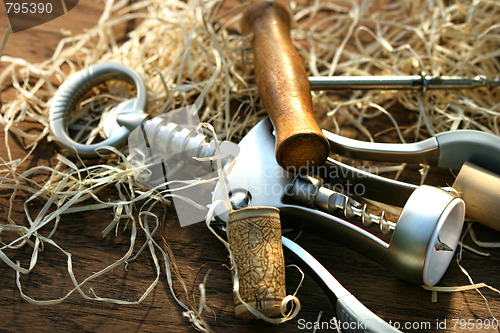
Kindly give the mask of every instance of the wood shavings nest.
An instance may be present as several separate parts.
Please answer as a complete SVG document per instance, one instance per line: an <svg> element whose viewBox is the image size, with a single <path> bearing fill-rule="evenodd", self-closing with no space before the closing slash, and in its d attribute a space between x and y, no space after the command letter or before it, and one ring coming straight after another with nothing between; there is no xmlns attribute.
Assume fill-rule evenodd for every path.
<svg viewBox="0 0 500 333"><path fill-rule="evenodd" d="M21 191L57 207L57 211L28 218L30 225L11 220L4 228L16 229L20 236L15 242L3 245L2 250L16 246L30 238L36 264L37 247L42 237L37 231L53 219L60 219L63 214L78 209L101 209L104 203L96 194L102 185L132 190L120 192L120 199L108 204L128 216L132 204L144 199L144 193L134 193L132 174L127 172L127 157L117 150L114 158L81 178L85 166L60 156L58 165L50 170L50 182L38 183L34 179L37 169L21 172L24 163L42 141L48 139L47 120L51 99L60 84L76 71L99 62L116 62L131 67L144 78L148 92L148 112L153 116L194 103L202 121L211 123L220 139L237 142L257 122L265 116L253 78L250 39L239 34L238 22L246 7L226 8L224 2L214 1L145 0L131 4L127 1L109 0L97 25L83 34L68 36L62 39L52 58L39 63L30 63L22 59L1 55L1 61L7 65L0 75L0 86L12 86L17 92L17 98L2 105L0 122L8 133L27 141L27 156L14 160L8 147L8 156L2 156L0 171L0 189L13 192L13 199ZM312 1L307 4L290 2L294 23L292 39L311 75L405 75L425 73L436 75L472 77L481 74L494 81L500 72L500 2L493 0L411 0L371 2L373 1ZM373 119L380 119L385 124L390 123L400 142L422 139L443 131L461 129L476 129L500 135L500 98L498 89L481 88L477 90L443 91L429 91L425 94L396 91L348 91L337 94L313 92L313 103L323 126L339 133L341 127L350 127L358 131L354 135L373 141L378 128L372 126ZM137 22L135 29L129 32L124 42L119 42L113 32L115 26ZM40 122L42 130L34 133L19 126L26 118ZM23 268L2 254L2 259L19 272L26 273L33 267ZM398 107L408 111L403 123L389 111ZM104 231L109 232L120 222L118 217ZM80 204L89 198L94 204L85 207ZM151 235L149 228L141 227L146 234ZM9 146L9 135L5 136L5 145ZM161 202L162 196L151 196ZM75 281L75 289L83 293ZM49 235L43 242L52 242Z"/></svg>

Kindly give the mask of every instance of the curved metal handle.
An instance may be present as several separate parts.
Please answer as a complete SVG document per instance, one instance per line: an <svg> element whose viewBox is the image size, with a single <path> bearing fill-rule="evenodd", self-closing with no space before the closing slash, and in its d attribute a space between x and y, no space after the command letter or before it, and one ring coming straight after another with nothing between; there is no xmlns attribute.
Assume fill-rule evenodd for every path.
<svg viewBox="0 0 500 333"><path fill-rule="evenodd" d="M90 67L78 72L72 76L61 85L54 96L49 113L49 127L52 134L58 141L68 155L74 156L78 155L85 158L97 157L96 149L106 146L113 146L117 147L124 144L131 130L116 124L110 131L109 137L98 143L88 145L79 143L73 140L69 135L67 129L67 122L71 112L78 102L92 87L109 80L123 80L136 86L137 98L123 102L117 106L115 113L126 113L130 112L143 113L146 107L147 97L145 84L137 73L128 67L119 64L107 63L102 63Z"/></svg>
<svg viewBox="0 0 500 333"><path fill-rule="evenodd" d="M470 162L480 166L490 171L500 174L500 139L498 136L484 132L472 130L456 130L437 134L435 138L439 146L439 160L437 164L438 167L454 169L459 170L465 162Z"/></svg>
<svg viewBox="0 0 500 333"><path fill-rule="evenodd" d="M298 263L322 288L332 303L336 307L338 319L343 323L348 322L347 329L343 326L343 332L358 332L362 331L367 332L379 333L400 332L368 309L337 281L333 275L310 254L297 244L286 237L282 236L282 245L291 252Z"/></svg>
<svg viewBox="0 0 500 333"><path fill-rule="evenodd" d="M376 143L357 140L348 138L323 130L323 132L330 143L331 151L338 154L349 158L373 161L379 161L400 163L425 163L431 165L437 165L439 158L439 150L437 141L434 137L415 143Z"/></svg>
<svg viewBox="0 0 500 333"><path fill-rule="evenodd" d="M328 140L332 151L346 157L357 159L375 161L410 163L424 163L429 165L458 170L468 161L477 164L500 175L500 137L484 132L473 130L460 130L444 132L425 140L413 143L377 143L361 141L340 136L327 131L322 130Z"/></svg>

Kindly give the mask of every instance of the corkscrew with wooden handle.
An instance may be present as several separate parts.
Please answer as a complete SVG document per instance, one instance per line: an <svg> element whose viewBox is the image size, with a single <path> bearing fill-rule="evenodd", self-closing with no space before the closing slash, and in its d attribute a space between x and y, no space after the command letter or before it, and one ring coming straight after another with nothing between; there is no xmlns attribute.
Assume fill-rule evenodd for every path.
<svg viewBox="0 0 500 333"><path fill-rule="evenodd" d="M500 195L498 186L484 186L500 183L500 163L497 163L498 150L492 149L498 142L498 137L475 131L449 132L412 145L404 144L369 144L345 138L329 133L326 138L315 121L310 90L335 89L377 89L420 90L424 92L431 89L471 89L483 87L494 89L500 86L500 75L491 81L481 74L473 78L422 75L404 76L352 77L308 77L301 60L290 39L290 16L284 3L276 1L264 1L251 6L244 15L241 25L244 34L253 34L252 46L255 60L255 76L260 95L275 130L275 153L278 164L288 170L299 171L320 165L327 160L329 148L336 153L350 157L371 160L415 162L460 170L460 174L453 186L466 202L469 216L499 231L500 225L497 220L498 212L494 203ZM468 159L463 164L463 154L469 154ZM399 192L395 190L394 197L400 197ZM489 151L495 152L488 156Z"/></svg>
<svg viewBox="0 0 500 333"><path fill-rule="evenodd" d="M281 2L266 1L252 5L247 11L241 21L241 27L244 34L253 34L252 47L254 55L255 76L260 96L276 131L276 158L279 165L285 168L307 168L320 165L326 160L329 150L329 144L315 120L312 104L310 83L301 58L292 44L290 37L290 16L288 10Z"/></svg>

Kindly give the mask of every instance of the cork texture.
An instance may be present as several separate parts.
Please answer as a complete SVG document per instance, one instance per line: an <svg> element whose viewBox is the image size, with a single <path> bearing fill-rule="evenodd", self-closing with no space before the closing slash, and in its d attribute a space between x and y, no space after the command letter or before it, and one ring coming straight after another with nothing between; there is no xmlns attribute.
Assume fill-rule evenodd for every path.
<svg viewBox="0 0 500 333"><path fill-rule="evenodd" d="M280 309L281 302L286 295L284 258L281 240L281 227L278 209L265 207L252 207L232 212L229 218L228 231L229 243L235 259L239 282L239 292L242 299L247 303L267 316L277 316L281 314ZM235 297L235 312L238 317L246 319L255 318L242 303Z"/></svg>

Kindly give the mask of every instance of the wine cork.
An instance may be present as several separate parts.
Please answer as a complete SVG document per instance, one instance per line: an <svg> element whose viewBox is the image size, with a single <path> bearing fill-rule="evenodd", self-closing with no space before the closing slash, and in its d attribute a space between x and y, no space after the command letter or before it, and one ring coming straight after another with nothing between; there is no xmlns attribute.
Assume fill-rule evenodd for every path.
<svg viewBox="0 0 500 333"><path fill-rule="evenodd" d="M233 254L237 271L239 284L239 293L244 302L255 308L267 317L277 316L281 314L280 308L282 300L286 295L284 259L281 237L281 227L278 209L271 207L253 207L236 210L230 213L228 223L227 231L230 247ZM238 298L235 293L235 313L237 317L244 319L251 319L256 318Z"/></svg>
<svg viewBox="0 0 500 333"><path fill-rule="evenodd" d="M500 231L500 207L498 203L500 199L500 176L496 174L467 161L462 167L452 187L458 192L460 197L464 200L466 207L466 216L471 218L482 224L487 226L495 230Z"/></svg>

